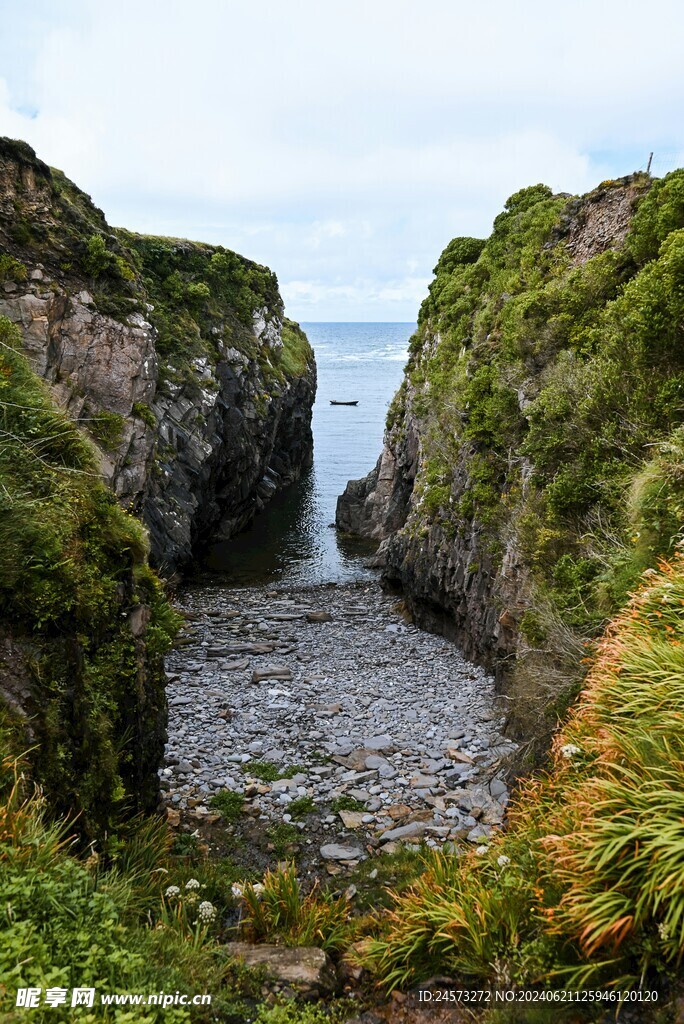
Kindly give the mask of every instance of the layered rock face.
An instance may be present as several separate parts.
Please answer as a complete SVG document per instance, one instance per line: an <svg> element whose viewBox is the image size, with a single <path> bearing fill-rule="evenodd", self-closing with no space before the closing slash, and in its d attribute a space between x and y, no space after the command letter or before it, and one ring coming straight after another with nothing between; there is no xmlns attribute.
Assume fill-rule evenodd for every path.
<svg viewBox="0 0 684 1024"><path fill-rule="evenodd" d="M405 379L389 411L383 452L374 470L363 480L351 481L337 503L337 529L377 540L384 583L401 588L417 623L455 639L468 656L493 669L510 700L515 731L528 737L579 673L583 642L598 630L605 614L619 605L630 579L638 577L639 559L625 553L641 530L634 525L637 475L681 420L678 403L666 396L677 391L681 360L675 280L671 267L684 219L682 171L655 184L641 174L607 183L578 200L536 185L511 197L487 241L456 238L442 255L412 343ZM655 560L656 542L642 558L641 568ZM659 301L658 317L643 314Z"/></svg>
<svg viewBox="0 0 684 1024"><path fill-rule="evenodd" d="M0 139L0 257L6 261L0 282L0 312L19 326L33 367L50 385L57 402L87 431L101 450L102 473L123 506L142 516L150 531L153 562L169 573L189 561L195 545L218 528L225 537L246 526L270 495L297 477L312 459L311 413L316 381L313 354L299 328L285 319L275 277L267 270L221 248L112 230L90 200L62 175L43 164L25 144Z"/></svg>

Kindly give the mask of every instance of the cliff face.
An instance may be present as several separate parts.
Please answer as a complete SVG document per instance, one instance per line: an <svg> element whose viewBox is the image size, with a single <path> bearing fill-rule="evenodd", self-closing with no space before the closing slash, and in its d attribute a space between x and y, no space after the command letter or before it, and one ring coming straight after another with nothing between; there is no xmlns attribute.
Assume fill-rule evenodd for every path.
<svg viewBox="0 0 684 1024"><path fill-rule="evenodd" d="M412 342L405 380L389 411L384 449L376 467L365 480L350 482L338 502L337 528L377 539L385 584L401 587L418 623L454 638L469 656L494 669L510 701L512 729L526 738L545 733L580 676L583 645L599 631L605 616L620 607L640 572L674 549L681 531L680 485L676 468L681 447L683 345L679 266L684 240L684 171L657 182L637 176L606 183L585 197L554 196L540 185L511 196L488 241L456 238L442 254Z"/></svg>
<svg viewBox="0 0 684 1024"><path fill-rule="evenodd" d="M100 450L102 472L122 505L142 515L150 531L153 561L169 572L188 562L195 544L218 527L226 536L245 526L275 489L293 480L312 461L311 408L315 394L315 366L311 350L298 327L285 320L274 274L220 247L111 230L98 208L64 176L43 164L25 144L0 139L0 259L5 259L0 288L0 312L20 327L29 359L70 417L88 431Z"/></svg>
<svg viewBox="0 0 684 1024"><path fill-rule="evenodd" d="M22 731L21 746L34 745L33 767L55 810L78 814L83 833L102 838L133 810L153 810L159 797L157 773L166 737L166 705L163 657L179 624L147 559L167 573L183 566L203 539L241 530L276 490L293 480L312 460L311 410L317 382L312 350L298 326L285 319L274 274L222 248L111 229L89 198L59 172L46 167L26 144L0 139L0 715Z"/></svg>
<svg viewBox="0 0 684 1024"><path fill-rule="evenodd" d="M166 739L166 707L163 657L177 628L177 619L165 600L162 586L146 562L147 540L141 524L121 508L99 479L96 449L55 404L48 390L23 356L21 333L6 317L0 317L0 706L2 726L12 723L22 732L21 746L31 746L33 767L55 810L80 815L79 826L87 836L103 838L125 811L155 809L158 795L157 771Z"/></svg>

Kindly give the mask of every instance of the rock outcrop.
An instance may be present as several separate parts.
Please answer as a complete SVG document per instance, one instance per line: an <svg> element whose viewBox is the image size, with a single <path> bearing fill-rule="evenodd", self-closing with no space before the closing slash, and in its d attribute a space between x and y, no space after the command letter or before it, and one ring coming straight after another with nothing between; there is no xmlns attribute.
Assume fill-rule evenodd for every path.
<svg viewBox="0 0 684 1024"><path fill-rule="evenodd" d="M670 543L663 537L637 558L624 554L641 530L625 524L639 470L680 420L675 403L666 396L677 390L681 338L671 266L684 218L680 197L682 171L655 184L642 174L606 183L585 197L554 196L543 185L520 191L508 201L489 240L454 239L442 255L412 343L404 381L389 411L383 451L375 469L363 480L349 482L337 505L337 529L375 539L385 584L400 588L417 623L455 639L467 655L493 670L510 701L512 725L519 736L542 735L569 686L579 679L583 643L599 629L604 615L622 601L622 589ZM644 319L643 310L660 301L659 318Z"/></svg>
<svg viewBox="0 0 684 1024"><path fill-rule="evenodd" d="M219 247L112 230L92 201L59 172L46 167L25 144L0 139L0 313L20 326L28 356L68 415L88 432L101 450L102 473L122 505L143 517L150 533L153 561L167 573L186 565L196 545L217 529L226 537L243 528L274 492L295 479L312 461L311 409L316 383L314 356L298 326L286 320L273 273Z"/></svg>

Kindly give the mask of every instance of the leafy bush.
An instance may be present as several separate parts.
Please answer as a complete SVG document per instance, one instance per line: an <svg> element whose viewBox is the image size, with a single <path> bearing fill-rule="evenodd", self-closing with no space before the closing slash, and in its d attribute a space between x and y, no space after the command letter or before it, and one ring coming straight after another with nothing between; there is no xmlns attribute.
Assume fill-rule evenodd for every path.
<svg viewBox="0 0 684 1024"><path fill-rule="evenodd" d="M115 255L108 250L104 237L99 234L93 234L87 240L85 253L82 259L83 268L87 274L94 278L98 278L109 270L115 263Z"/></svg>

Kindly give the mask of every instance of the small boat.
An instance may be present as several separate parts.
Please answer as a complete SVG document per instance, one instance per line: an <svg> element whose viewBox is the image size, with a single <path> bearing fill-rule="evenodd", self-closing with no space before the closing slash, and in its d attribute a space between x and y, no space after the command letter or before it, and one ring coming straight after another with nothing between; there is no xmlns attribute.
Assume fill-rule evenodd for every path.
<svg viewBox="0 0 684 1024"><path fill-rule="evenodd" d="M354 401L340 401L330 400L330 404L336 406L358 406L358 400Z"/></svg>

